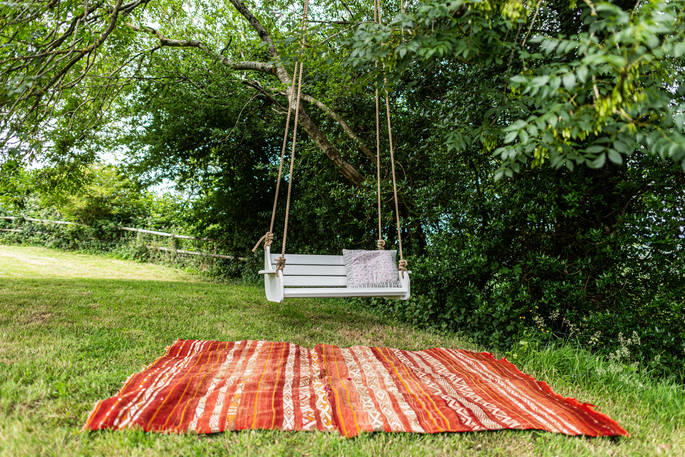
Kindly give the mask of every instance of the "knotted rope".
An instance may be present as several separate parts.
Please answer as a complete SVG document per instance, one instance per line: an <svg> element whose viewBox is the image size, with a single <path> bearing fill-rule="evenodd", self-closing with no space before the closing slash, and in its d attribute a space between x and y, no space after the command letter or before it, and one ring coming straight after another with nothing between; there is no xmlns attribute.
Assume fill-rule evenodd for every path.
<svg viewBox="0 0 685 457"><path fill-rule="evenodd" d="M407 261L405 259L401 259L399 262L399 264L398 268L402 275L403 278L404 276L404 272L408 271L407 267L408 265Z"/></svg>
<svg viewBox="0 0 685 457"><path fill-rule="evenodd" d="M270 231L264 234L257 242L252 249L252 252L255 252L261 243L264 242L265 247L270 246L273 242L274 237L273 233Z"/></svg>
<svg viewBox="0 0 685 457"><path fill-rule="evenodd" d="M286 262L286 260L284 256L283 256L276 258L276 271L281 271L284 269Z"/></svg>

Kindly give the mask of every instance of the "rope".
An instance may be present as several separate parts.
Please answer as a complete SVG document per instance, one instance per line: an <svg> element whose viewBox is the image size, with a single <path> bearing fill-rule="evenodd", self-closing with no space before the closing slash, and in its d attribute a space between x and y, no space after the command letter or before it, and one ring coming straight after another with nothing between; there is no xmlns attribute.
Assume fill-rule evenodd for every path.
<svg viewBox="0 0 685 457"><path fill-rule="evenodd" d="M289 214L291 198L292 187L294 179L294 167L299 116L303 69L303 64L300 60L298 71L297 90L295 105L295 115L293 129L293 135L290 162L289 171L289 177L286 202L285 216L281 256L277 260L277 265L276 270L283 270L286 261L285 256L289 218ZM307 21L309 6L309 0L304 0L304 4L301 29L302 33L301 40L301 50L305 49L305 43L307 27Z"/></svg>
<svg viewBox="0 0 685 457"><path fill-rule="evenodd" d="M381 183L380 160L380 121L379 92L376 84L375 94L376 116L376 157L377 179L377 202L378 224L378 239L377 243L378 249L384 249L385 245L382 234L381 196ZM378 66L377 61L376 63L376 69Z"/></svg>
<svg viewBox="0 0 685 457"><path fill-rule="evenodd" d="M407 262L404 258L403 253L403 247L401 233L401 227L396 179L394 152L394 147L392 137L392 130L390 112L389 96L387 88L387 77L385 74L385 64L382 65L383 72L385 99L388 134L389 147L391 163L391 169L393 188L393 193L396 219L399 253L400 258L398 269L404 274L407 269ZM379 0L374 0L374 19L377 24L382 24L381 10ZM378 89L376 85L377 106L378 107ZM379 229L380 227L380 209L379 211ZM380 190L378 196L380 203ZM379 189L380 189L380 176L379 178ZM377 136L378 134L378 123L377 125ZM377 117L378 115L378 108L377 109ZM379 141L377 138L377 145Z"/></svg>
<svg viewBox="0 0 685 457"><path fill-rule="evenodd" d="M391 160L391 171L392 175L393 191L395 210L399 252L400 258L400 263L404 262L406 267L406 261L404 261L403 252L403 248L401 232L401 225L399 211L398 196L396 178L394 154L394 150L392 138L392 133L390 116L389 99L387 88L385 89L386 109L386 113L388 126L389 148ZM387 84L387 78L384 77L384 83Z"/></svg>
<svg viewBox="0 0 685 457"><path fill-rule="evenodd" d="M377 190L377 203L378 225L378 234L377 247L380 251L385 248L385 242L382 235L381 195L381 182L380 159L380 106L378 85L376 82L375 93L375 111L376 133L376 146ZM377 11L374 7L374 22L378 23ZM378 61L375 61L375 67L378 68ZM374 0L374 5L377 6L377 0Z"/></svg>
<svg viewBox="0 0 685 457"><path fill-rule="evenodd" d="M255 252L263 240L265 247L270 246L273 242L274 237L273 232L281 181L284 160L284 156L287 144L291 115L291 111L295 86L296 77L299 62L295 62L292 81L288 99L288 109L285 128L280 156L279 168L275 191L269 230L259 239L251 251Z"/></svg>
<svg viewBox="0 0 685 457"><path fill-rule="evenodd" d="M294 178L294 169L302 83L303 69L303 63L298 60L294 67L292 81L289 94L287 118L280 158L279 169L269 230L258 241L253 248L253 253L263 241L265 246L270 246L274 240L273 230L282 175L285 151L287 144L294 94L295 96L295 115L293 125L293 135L289 171L289 177L287 193L281 256L276 259L276 271L283 270L286 264L285 253L286 249L291 197ZM392 181L400 260L398 269L404 274L407 269L407 262L404 258L402 241L394 155L394 147L392 139L392 130L390 114L389 94L387 88L387 77L385 73L385 67L383 63L384 87L388 136L391 164ZM380 100L378 84L376 84L375 94L376 120L376 148L378 232L377 249L384 249L386 244L382 237L381 190L380 155ZM304 0L301 30L301 50L305 49L309 0ZM374 22L382 24L379 0L374 0ZM374 66L378 67L377 60Z"/></svg>
<svg viewBox="0 0 685 457"><path fill-rule="evenodd" d="M265 247L270 246L273 242L274 237L272 232L268 231L270 232L267 232L260 238L252 249L252 252L255 252L259 246L262 242L263 240Z"/></svg>

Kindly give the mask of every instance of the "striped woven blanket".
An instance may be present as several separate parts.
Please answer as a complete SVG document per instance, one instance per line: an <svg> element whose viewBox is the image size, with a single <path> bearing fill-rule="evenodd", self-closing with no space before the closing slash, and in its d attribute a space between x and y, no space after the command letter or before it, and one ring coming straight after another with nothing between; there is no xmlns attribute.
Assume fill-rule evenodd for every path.
<svg viewBox="0 0 685 457"><path fill-rule="evenodd" d="M523 373L505 359L497 360L490 354L443 348L411 351L380 347L358 347L342 348L330 345L317 345L313 350L289 343L248 340L233 342L178 340L158 359L140 373L132 375L116 395L98 403L83 428L88 430L139 428L149 431L212 433L228 430L261 429L336 431L347 437L373 431L426 433L510 429L537 429L573 435L628 435L616 422L587 404L555 394L548 385Z"/></svg>

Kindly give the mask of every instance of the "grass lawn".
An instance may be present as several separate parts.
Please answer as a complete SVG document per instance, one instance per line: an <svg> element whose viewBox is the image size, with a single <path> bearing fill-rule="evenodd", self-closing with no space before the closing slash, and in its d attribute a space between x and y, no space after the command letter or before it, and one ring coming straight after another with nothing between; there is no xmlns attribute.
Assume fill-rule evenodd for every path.
<svg viewBox="0 0 685 457"><path fill-rule="evenodd" d="M540 348L518 345L505 355L523 370L551 385L558 393L597 405L633 435L626 439L569 437L545 432L513 431L431 435L375 433L349 439L327 433L253 431L233 432L209 436L148 434L139 431L83 433L79 431L95 402L117 392L127 377L163 354L165 348L179 338L228 340L255 339L289 341L312 348L316 343L378 345L414 349L444 346L483 350L453 335L418 331L336 300L293 300L280 305L267 305L260 287L212 282L166 267L31 247L0 246L0 456L85 455L131 456L292 455L324 456L495 455L507 456L648 455L685 456L685 394L683 386L650 380L628 368L603 362L585 352L568 347Z"/></svg>

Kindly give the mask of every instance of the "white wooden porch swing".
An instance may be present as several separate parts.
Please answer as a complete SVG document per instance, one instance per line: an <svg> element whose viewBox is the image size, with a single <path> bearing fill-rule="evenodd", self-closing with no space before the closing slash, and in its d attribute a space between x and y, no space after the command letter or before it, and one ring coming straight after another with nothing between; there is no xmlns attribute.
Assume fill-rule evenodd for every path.
<svg viewBox="0 0 685 457"><path fill-rule="evenodd" d="M280 162L269 231L264 234L253 248L253 253L264 241L264 268L258 272L264 276L266 298L273 302L282 302L284 298L305 297L386 297L407 300L410 296L410 279L403 253L397 191L388 91L385 88L385 101L389 147L399 254L399 287L347 287L346 270L342 255L320 255L286 254L286 246L296 144L303 69L303 64L299 58L295 63L289 95L289 105L280 158ZM283 176L284 157L287 144L293 105L295 113L293 124L293 132L282 246L281 254L271 254L271 247L274 238L273 231L281 180ZM378 232L377 249L384 249L386 243L382 237L381 206L380 142L380 111L379 90L376 86L376 153ZM310 0L304 0L304 5L301 29L301 49L304 49ZM374 0L374 21L381 23L381 14L379 0Z"/></svg>

